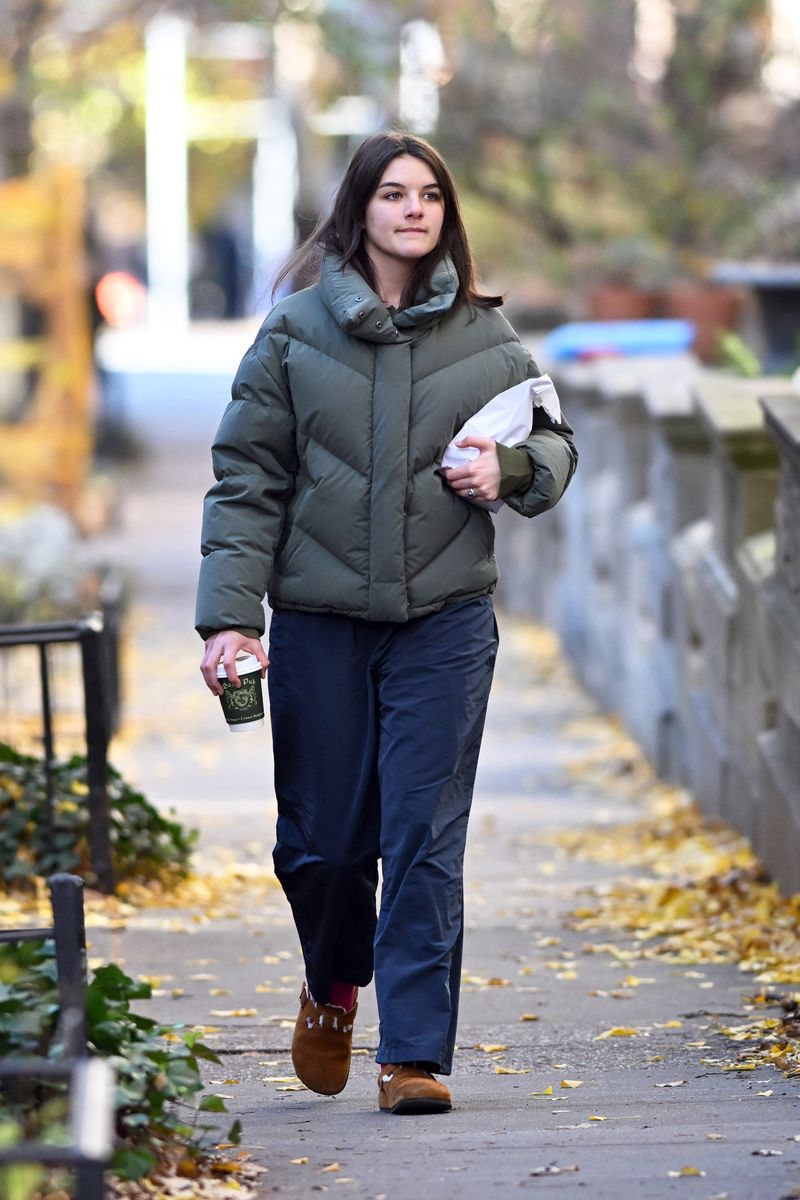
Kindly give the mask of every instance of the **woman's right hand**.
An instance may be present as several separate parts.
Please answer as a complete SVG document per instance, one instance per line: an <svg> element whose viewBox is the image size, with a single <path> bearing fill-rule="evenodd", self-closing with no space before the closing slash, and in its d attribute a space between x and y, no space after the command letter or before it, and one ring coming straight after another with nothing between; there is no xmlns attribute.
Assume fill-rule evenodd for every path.
<svg viewBox="0 0 800 1200"><path fill-rule="evenodd" d="M214 695L222 695L223 689L217 675L217 667L222 660L228 680L236 687L241 685L236 669L235 660L238 652L243 650L255 655L262 667L262 679L269 665L269 660L259 638L248 637L234 630L220 630L209 636L205 643L205 650L200 667L201 672L208 688Z"/></svg>

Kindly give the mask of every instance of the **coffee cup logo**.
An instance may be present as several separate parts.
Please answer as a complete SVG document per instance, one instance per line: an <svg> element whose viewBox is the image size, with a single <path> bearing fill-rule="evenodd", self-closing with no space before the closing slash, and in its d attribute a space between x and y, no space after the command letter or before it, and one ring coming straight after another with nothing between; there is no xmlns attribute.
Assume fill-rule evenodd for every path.
<svg viewBox="0 0 800 1200"><path fill-rule="evenodd" d="M236 688L229 683L226 687L228 705L239 713L257 705L257 699L255 683L252 678L242 680L241 688Z"/></svg>

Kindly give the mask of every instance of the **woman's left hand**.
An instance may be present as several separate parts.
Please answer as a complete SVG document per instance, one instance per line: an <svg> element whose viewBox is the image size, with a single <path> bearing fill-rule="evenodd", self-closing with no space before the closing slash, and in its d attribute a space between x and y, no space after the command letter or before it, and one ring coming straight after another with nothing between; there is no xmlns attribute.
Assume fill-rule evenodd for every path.
<svg viewBox="0 0 800 1200"><path fill-rule="evenodd" d="M459 448L476 447L480 452L478 457L459 467L442 469L447 483L462 498L469 501L494 501L498 499L501 475L495 440L484 437L467 436L456 443Z"/></svg>

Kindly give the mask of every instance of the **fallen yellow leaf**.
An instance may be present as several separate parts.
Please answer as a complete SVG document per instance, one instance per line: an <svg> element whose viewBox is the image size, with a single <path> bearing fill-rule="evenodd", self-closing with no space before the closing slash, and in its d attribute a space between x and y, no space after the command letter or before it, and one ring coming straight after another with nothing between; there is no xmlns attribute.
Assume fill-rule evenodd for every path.
<svg viewBox="0 0 800 1200"><path fill-rule="evenodd" d="M520 1018L520 1021L525 1022L534 1022L540 1019L538 1014L527 1013L523 1013Z"/></svg>
<svg viewBox="0 0 800 1200"><path fill-rule="evenodd" d="M583 1082L582 1080L574 1080L562 1079L560 1085L562 1089L574 1089L582 1086Z"/></svg>
<svg viewBox="0 0 800 1200"><path fill-rule="evenodd" d="M289 1159L290 1163L294 1165L304 1165L309 1163L309 1157L298 1157L300 1158Z"/></svg>
<svg viewBox="0 0 800 1200"><path fill-rule="evenodd" d="M593 1115L589 1117L589 1121L598 1122L602 1122L608 1119L604 1116L598 1115Z"/></svg>
<svg viewBox="0 0 800 1200"><path fill-rule="evenodd" d="M614 1037L623 1037L638 1036L640 1031L633 1027L617 1026L606 1030L594 1038L594 1040L605 1040Z"/></svg>
<svg viewBox="0 0 800 1200"><path fill-rule="evenodd" d="M503 1044L491 1044L479 1043L474 1046L474 1049L489 1053L499 1053L508 1050L508 1046Z"/></svg>
<svg viewBox="0 0 800 1200"><path fill-rule="evenodd" d="M218 1017L234 1017L239 1018L256 1016L258 1011L256 1008L238 1008L240 1009L222 1010L211 1010L210 1016Z"/></svg>
<svg viewBox="0 0 800 1200"><path fill-rule="evenodd" d="M323 1167L321 1173L328 1173L335 1172L341 1170L341 1165L337 1162L333 1162Z"/></svg>
<svg viewBox="0 0 800 1200"><path fill-rule="evenodd" d="M684 1166L678 1170L671 1170L667 1171L667 1176L671 1178L686 1177L705 1177L706 1172L693 1166Z"/></svg>
<svg viewBox="0 0 800 1200"><path fill-rule="evenodd" d="M553 1089L552 1085L548 1085L543 1091L529 1093L530 1096L553 1096Z"/></svg>
<svg viewBox="0 0 800 1200"><path fill-rule="evenodd" d="M517 1075L529 1073L530 1069L518 1069L502 1066L495 1066L495 1074L500 1075Z"/></svg>

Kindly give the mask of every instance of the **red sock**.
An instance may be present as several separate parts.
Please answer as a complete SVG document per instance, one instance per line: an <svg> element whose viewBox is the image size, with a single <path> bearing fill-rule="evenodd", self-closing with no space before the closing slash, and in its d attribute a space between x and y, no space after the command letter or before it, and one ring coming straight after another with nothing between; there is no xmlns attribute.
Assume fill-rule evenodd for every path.
<svg viewBox="0 0 800 1200"><path fill-rule="evenodd" d="M347 1012L352 1008L355 1002L357 992L357 988L353 985L349 983L334 979L331 984L329 1002L331 1005L343 1007Z"/></svg>

